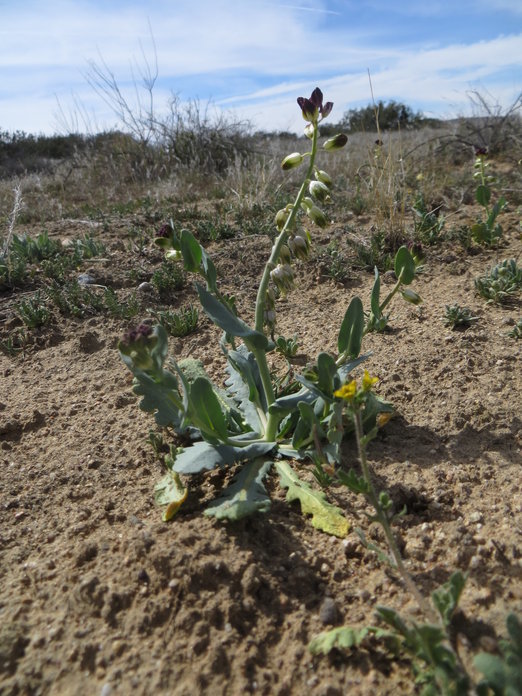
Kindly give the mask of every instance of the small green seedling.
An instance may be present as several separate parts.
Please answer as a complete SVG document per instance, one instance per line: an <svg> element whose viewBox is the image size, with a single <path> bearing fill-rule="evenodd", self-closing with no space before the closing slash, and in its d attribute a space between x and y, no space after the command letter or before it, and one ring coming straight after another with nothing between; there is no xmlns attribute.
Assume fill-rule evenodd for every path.
<svg viewBox="0 0 522 696"><path fill-rule="evenodd" d="M473 176L479 182L475 194L475 198L484 210L485 218L477 221L471 228L472 238L478 243L487 246L491 246L497 244L502 235L502 226L497 221L498 216L507 205L506 199L502 196L492 205L492 187L496 182L495 177L488 173L489 163L486 159L486 154L481 153L477 155L474 166L475 171Z"/></svg>
<svg viewBox="0 0 522 696"><path fill-rule="evenodd" d="M471 325L474 321L478 320L479 317L473 316L469 308L461 306L457 304L446 305L445 312L445 325L453 329L465 327L466 328Z"/></svg>
<svg viewBox="0 0 522 696"><path fill-rule="evenodd" d="M488 304L491 303L502 304L508 301L522 289L522 268L519 267L515 259L505 260L493 267L489 273L476 279L475 280L475 286L479 294L486 299Z"/></svg>

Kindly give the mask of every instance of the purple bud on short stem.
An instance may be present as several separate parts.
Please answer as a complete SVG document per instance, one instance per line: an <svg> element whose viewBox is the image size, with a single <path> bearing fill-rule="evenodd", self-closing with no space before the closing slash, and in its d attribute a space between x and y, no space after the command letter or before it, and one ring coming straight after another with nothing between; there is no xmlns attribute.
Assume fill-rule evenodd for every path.
<svg viewBox="0 0 522 696"><path fill-rule="evenodd" d="M328 151L332 151L337 150L343 148L346 144L348 140L347 135L340 133L330 138L323 144L323 148Z"/></svg>

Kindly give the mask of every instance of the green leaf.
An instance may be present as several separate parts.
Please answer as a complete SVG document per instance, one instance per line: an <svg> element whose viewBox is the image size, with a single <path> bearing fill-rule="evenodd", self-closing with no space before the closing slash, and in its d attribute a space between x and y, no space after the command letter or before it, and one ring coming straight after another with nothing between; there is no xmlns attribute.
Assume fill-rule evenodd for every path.
<svg viewBox="0 0 522 696"><path fill-rule="evenodd" d="M225 445L213 445L204 441L200 441L176 454L173 470L183 474L194 474L213 469L217 466L223 466L238 462L250 460L267 454L275 448L276 443L258 442L248 444L244 447Z"/></svg>
<svg viewBox="0 0 522 696"><path fill-rule="evenodd" d="M378 320L381 314L380 307L380 288L381 284L379 272L376 266L374 270L375 277L374 284L372 289L371 298L371 310L374 320Z"/></svg>
<svg viewBox="0 0 522 696"><path fill-rule="evenodd" d="M277 461L275 465L280 477L280 485L288 490L286 498L288 502L299 500L303 514L312 514L312 524L315 528L335 536L342 538L348 534L349 524L339 508L327 502L324 493L314 490L306 483L300 480L287 462Z"/></svg>
<svg viewBox="0 0 522 696"><path fill-rule="evenodd" d="M162 371L160 378L151 376L142 370L133 370L135 378L133 388L134 393L143 397L139 404L139 408L146 412L154 413L156 424L161 427L171 426L176 430L180 429L184 414L180 396L177 390L177 381L174 375L166 370Z"/></svg>
<svg viewBox="0 0 522 696"><path fill-rule="evenodd" d="M338 350L340 354L347 354L353 358L357 358L360 352L362 342L364 327L364 312L362 302L359 297L354 297L350 303L342 322L338 338Z"/></svg>
<svg viewBox="0 0 522 696"><path fill-rule="evenodd" d="M356 629L349 627L339 627L328 631L321 633L313 638L308 647L311 653L315 655L321 654L326 655L333 649L346 650L359 646L372 630L367 627Z"/></svg>
<svg viewBox="0 0 522 696"><path fill-rule="evenodd" d="M337 373L337 367L335 361L332 356L324 352L320 352L317 359L318 379L317 384L323 395L332 398L334 389L334 378Z"/></svg>
<svg viewBox="0 0 522 696"><path fill-rule="evenodd" d="M214 391L212 385L208 379L204 377L197 377L190 387L190 397L189 401L193 419L200 429L203 435L208 435L215 441L217 435L217 440L225 441L228 436L226 420L217 396Z"/></svg>
<svg viewBox="0 0 522 696"><path fill-rule="evenodd" d="M155 487L155 504L167 506L163 514L163 521L169 521L176 514L187 497L188 492L188 488L184 486L177 472L173 471L169 471L160 481Z"/></svg>
<svg viewBox="0 0 522 696"><path fill-rule="evenodd" d="M495 695L506 696L519 696L522 682L522 624L514 613L509 613L506 622L509 636L509 640L504 639L499 642L501 657L484 653L477 655L473 661L475 666L485 677L485 682Z"/></svg>
<svg viewBox="0 0 522 696"><path fill-rule="evenodd" d="M255 459L246 463L230 485L226 488L220 496L210 504L203 513L208 516L213 516L219 519L227 519L235 521L257 512L267 512L270 507L270 501L263 483L263 479L268 473L272 465L272 461L264 461L260 459Z"/></svg>
<svg viewBox="0 0 522 696"><path fill-rule="evenodd" d="M487 685L493 692L497 696L504 696L506 692L507 681L506 666L502 659L498 656L486 653L479 653L473 660L474 667L485 676Z"/></svg>
<svg viewBox="0 0 522 696"><path fill-rule="evenodd" d="M397 278L400 279L403 284L408 285L412 282L415 276L415 262L411 254L406 246L401 246L397 252L394 263L394 268Z"/></svg>
<svg viewBox="0 0 522 696"><path fill-rule="evenodd" d="M440 615L445 626L449 626L452 615L457 607L458 603L466 582L466 575L459 571L457 571L452 574L447 582L439 588L432 592L431 596L433 603Z"/></svg>
<svg viewBox="0 0 522 696"><path fill-rule="evenodd" d="M243 339L245 343L250 347L265 350L268 346L268 338L262 333L250 328L246 323L232 313L222 302L200 285L196 283L196 286L203 309L214 323L224 331L229 334Z"/></svg>
<svg viewBox="0 0 522 696"><path fill-rule="evenodd" d="M269 407L269 413L283 416L293 412L297 407L300 402L312 403L316 400L317 395L310 391L307 387L303 387L299 392L281 397L275 400Z"/></svg>
<svg viewBox="0 0 522 696"><path fill-rule="evenodd" d="M337 472L338 477L342 484L349 488L352 492L366 494L370 491L370 487L363 477L358 477L353 469L350 469L347 473L340 469Z"/></svg>
<svg viewBox="0 0 522 696"><path fill-rule="evenodd" d="M183 256L184 266L185 270L191 272L199 272L202 259L202 248L193 235L187 230L183 229L181 232L180 243L180 249Z"/></svg>
<svg viewBox="0 0 522 696"><path fill-rule="evenodd" d="M491 198L491 189L487 186L482 184L477 187L475 195L477 202L484 207L488 206Z"/></svg>
<svg viewBox="0 0 522 696"><path fill-rule="evenodd" d="M258 364L254 355L242 344L237 350L230 350L227 354L228 361L227 370L229 377L225 383L228 392L236 402L247 423L257 432L261 432L262 428L258 412L258 407L265 413L266 405Z"/></svg>

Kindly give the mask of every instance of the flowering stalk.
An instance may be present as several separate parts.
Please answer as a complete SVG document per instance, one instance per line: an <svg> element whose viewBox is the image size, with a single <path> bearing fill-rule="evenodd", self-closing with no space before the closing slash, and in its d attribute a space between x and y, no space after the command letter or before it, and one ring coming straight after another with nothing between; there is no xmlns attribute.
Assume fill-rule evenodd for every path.
<svg viewBox="0 0 522 696"><path fill-rule="evenodd" d="M376 514L374 520L380 524L385 535L395 566L399 572L406 586L415 598L420 608L428 619L437 624L436 614L419 590L404 564L391 527L389 517L386 510L374 487L366 453L367 444L377 433L377 426L365 436L364 432L362 411L370 393L373 385L378 379L369 375L365 369L362 381L362 388L358 388L356 380L352 380L334 393L334 396L344 399L348 412L353 420L356 438L357 449L365 486L364 495L373 507Z"/></svg>
<svg viewBox="0 0 522 696"><path fill-rule="evenodd" d="M266 305L266 299L271 273L276 267L280 259L281 252L288 239L288 231L293 229L294 223L313 173L317 148L318 128L315 123L313 131L311 152L307 153L310 159L306 175L300 188L292 208L272 248L271 254L265 266L258 290L255 311L255 331L263 332ZM252 350L258 364L266 400L268 407L274 402L275 396L265 351L261 349ZM269 414L265 435L266 441L274 441L281 416Z"/></svg>

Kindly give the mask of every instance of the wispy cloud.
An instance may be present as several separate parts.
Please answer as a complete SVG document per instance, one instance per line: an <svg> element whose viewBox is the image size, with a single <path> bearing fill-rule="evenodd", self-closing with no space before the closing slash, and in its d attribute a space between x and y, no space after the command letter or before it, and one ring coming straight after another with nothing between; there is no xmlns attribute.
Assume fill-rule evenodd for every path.
<svg viewBox="0 0 522 696"><path fill-rule="evenodd" d="M104 61L130 96L144 54L151 59L156 49L159 67L156 103L161 104L172 91L184 98L212 98L222 108L232 107L254 120L261 127L302 128L298 113L294 114L294 96L306 93L317 84L327 86L338 110L369 100L367 69L371 71L376 97L411 102L414 107L444 112L450 100L465 101L465 91L479 81L497 95L516 91L521 79L522 34L512 34L513 18L519 3L503 0L473 0L475 10L471 34L455 39L455 12L465 12L471 0L455 3L421 3L411 0L391 5L383 0L303 0L238 2L234 0L157 0L153 5L130 0L105 3L100 0L58 0L18 2L3 2L0 32L0 127L45 130L53 128L56 94L67 107L74 92L91 109L97 109L98 121L112 125L114 118L86 85L85 76L89 60ZM433 17L429 22L421 15L428 4Z"/></svg>

